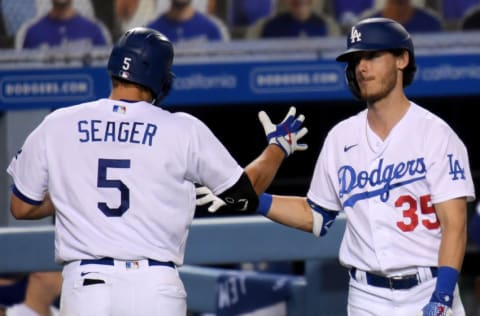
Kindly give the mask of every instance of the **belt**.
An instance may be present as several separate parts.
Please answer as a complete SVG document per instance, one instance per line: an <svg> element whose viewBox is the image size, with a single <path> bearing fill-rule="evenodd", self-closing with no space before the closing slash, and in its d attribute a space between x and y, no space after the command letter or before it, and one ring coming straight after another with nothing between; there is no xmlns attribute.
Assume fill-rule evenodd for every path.
<svg viewBox="0 0 480 316"><path fill-rule="evenodd" d="M415 274L400 276L386 277L370 273L371 272L366 272L366 283L370 285L380 287L398 290L405 289L409 289L421 283L422 282L417 274ZM432 277L437 277L438 268L434 267L429 267ZM351 277L356 280L357 280L356 276L357 268L351 268L349 272Z"/></svg>
<svg viewBox="0 0 480 316"><path fill-rule="evenodd" d="M97 259L84 259L80 261L80 265L96 264L103 265L107 265L114 266L115 259L106 257L105 258ZM151 259L147 259L149 267L150 266L166 266L168 267L175 268L175 264L171 261L159 261ZM138 260L125 260L126 265L128 266L134 263L140 261Z"/></svg>

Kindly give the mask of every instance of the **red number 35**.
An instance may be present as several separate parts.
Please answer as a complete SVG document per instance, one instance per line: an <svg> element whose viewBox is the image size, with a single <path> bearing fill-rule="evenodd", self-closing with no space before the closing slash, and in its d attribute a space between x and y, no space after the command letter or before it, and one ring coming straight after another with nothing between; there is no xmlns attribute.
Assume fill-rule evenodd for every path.
<svg viewBox="0 0 480 316"><path fill-rule="evenodd" d="M398 198L395 203L395 207L403 209L403 220L396 223L401 230L405 232L413 231L419 224L418 204L416 199L409 195L403 195ZM420 211L421 215L425 215L434 214L434 221L431 216L422 216L421 224L425 227L430 230L437 229L440 225L438 218L436 214L434 206L432 205L430 195L425 195L420 197Z"/></svg>

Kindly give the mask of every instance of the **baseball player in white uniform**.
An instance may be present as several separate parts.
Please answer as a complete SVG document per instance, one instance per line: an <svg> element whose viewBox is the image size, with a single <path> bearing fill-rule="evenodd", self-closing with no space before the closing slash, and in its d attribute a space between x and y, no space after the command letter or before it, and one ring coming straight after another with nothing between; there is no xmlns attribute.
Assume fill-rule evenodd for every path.
<svg viewBox="0 0 480 316"><path fill-rule="evenodd" d="M350 89L357 98L366 102L366 109L334 126L326 138L317 161L311 184L306 197L281 196L266 194L261 195L258 211L272 220L322 236L327 233L340 210L345 212L347 223L339 254L341 264L349 268L350 278L348 305L348 315L399 315L465 315L458 289L457 280L464 256L466 244L466 204L475 198L474 189L466 147L455 133L442 119L406 98L403 88L411 83L416 69L413 44L410 36L400 24L392 20L380 18L362 20L353 26L347 40L347 50L338 57L338 61L347 62L346 75Z"/></svg>
<svg viewBox="0 0 480 316"><path fill-rule="evenodd" d="M195 209L195 183L204 185L224 199L236 210L255 210L258 204L258 197L251 184L266 188L273 178L259 176L259 170L271 170L274 175L281 162L281 158L272 163L268 156L278 157L304 148L295 141L307 132L301 127L304 116L296 117L293 108L283 122L272 127L276 131L272 142L278 144L268 146L255 162L243 169L214 135L201 121L185 113L171 113L157 106L170 89L173 79L171 70L174 54L171 42L159 32L146 28L135 28L126 32L112 49L107 68L112 78L113 88L110 97L54 111L31 133L8 167L8 171L14 182L11 198L11 211L16 218L35 219L55 214L55 260L64 265L60 310L62 315L75 316L110 315L121 316L186 315L186 293L176 268L183 264L185 246Z"/></svg>

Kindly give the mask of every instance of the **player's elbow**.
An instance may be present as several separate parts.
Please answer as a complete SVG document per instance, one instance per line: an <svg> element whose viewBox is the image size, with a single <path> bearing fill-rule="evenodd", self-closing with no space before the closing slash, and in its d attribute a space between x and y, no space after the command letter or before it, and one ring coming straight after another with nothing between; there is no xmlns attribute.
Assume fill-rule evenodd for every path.
<svg viewBox="0 0 480 316"><path fill-rule="evenodd" d="M326 235L328 231L333 224L339 212L337 211L331 211L323 208L312 201L308 199L308 204L310 205L312 216L313 221L312 228L312 232L315 236L320 237Z"/></svg>
<svg viewBox="0 0 480 316"><path fill-rule="evenodd" d="M239 211L243 211L254 212L256 211L259 203L259 199L248 177L244 173L234 185L229 189L223 193L218 196L227 204L229 208Z"/></svg>
<svg viewBox="0 0 480 316"><path fill-rule="evenodd" d="M20 208L17 207L13 205L10 206L10 211L12 215L15 219L25 219L27 213Z"/></svg>
<svg viewBox="0 0 480 316"><path fill-rule="evenodd" d="M31 204L29 204L23 201L14 194L11 195L10 206L10 211L12 215L15 219L28 219L30 214L33 212L36 206Z"/></svg>

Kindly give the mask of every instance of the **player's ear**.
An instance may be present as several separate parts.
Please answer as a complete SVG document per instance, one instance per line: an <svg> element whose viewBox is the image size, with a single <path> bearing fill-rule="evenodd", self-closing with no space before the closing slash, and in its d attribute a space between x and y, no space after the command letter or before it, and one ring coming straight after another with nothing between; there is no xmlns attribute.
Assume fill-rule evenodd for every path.
<svg viewBox="0 0 480 316"><path fill-rule="evenodd" d="M396 64L398 69L400 70L404 70L409 64L410 57L408 51L404 50L401 50L403 51L399 54L396 54Z"/></svg>

